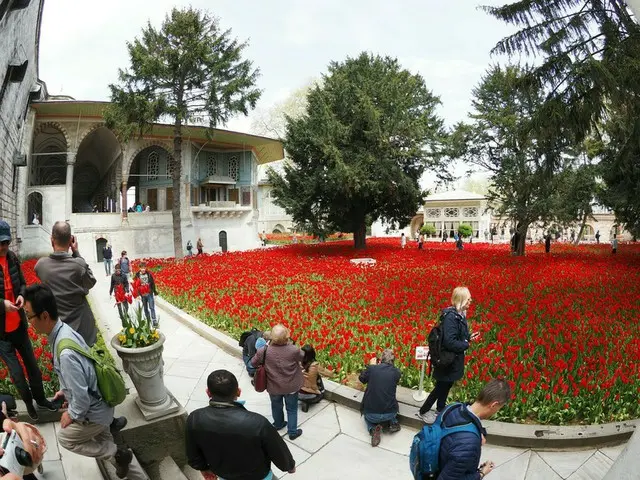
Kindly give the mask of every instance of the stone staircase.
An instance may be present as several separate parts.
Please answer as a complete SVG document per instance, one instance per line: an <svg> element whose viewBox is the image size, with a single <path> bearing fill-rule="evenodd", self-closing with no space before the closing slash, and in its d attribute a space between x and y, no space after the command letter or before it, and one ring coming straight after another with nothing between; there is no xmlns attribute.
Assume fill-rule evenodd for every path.
<svg viewBox="0 0 640 480"><path fill-rule="evenodd" d="M159 463L149 466L146 470L150 480L202 480L202 475L198 472L187 465L181 468L176 463L172 457L166 457ZM101 473L104 480L120 480L116 475L115 468L111 463L99 460L98 465Z"/></svg>

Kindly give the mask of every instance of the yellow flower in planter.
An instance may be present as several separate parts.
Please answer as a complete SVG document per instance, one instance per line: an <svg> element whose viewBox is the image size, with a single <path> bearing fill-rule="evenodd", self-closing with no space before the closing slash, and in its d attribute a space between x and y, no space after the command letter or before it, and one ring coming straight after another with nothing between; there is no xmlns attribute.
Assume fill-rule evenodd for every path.
<svg viewBox="0 0 640 480"><path fill-rule="evenodd" d="M130 334L134 334L135 333L135 329L132 327L130 327L129 332Z"/></svg>

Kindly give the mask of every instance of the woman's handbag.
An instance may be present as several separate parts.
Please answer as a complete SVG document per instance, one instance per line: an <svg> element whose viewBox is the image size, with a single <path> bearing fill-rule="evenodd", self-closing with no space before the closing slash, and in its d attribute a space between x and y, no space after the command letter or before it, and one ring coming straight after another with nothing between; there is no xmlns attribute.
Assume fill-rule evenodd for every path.
<svg viewBox="0 0 640 480"><path fill-rule="evenodd" d="M266 355L268 347L265 347L265 350L262 364L257 367L254 377L254 387L257 392L264 392L267 387L267 375L265 363L266 363Z"/></svg>

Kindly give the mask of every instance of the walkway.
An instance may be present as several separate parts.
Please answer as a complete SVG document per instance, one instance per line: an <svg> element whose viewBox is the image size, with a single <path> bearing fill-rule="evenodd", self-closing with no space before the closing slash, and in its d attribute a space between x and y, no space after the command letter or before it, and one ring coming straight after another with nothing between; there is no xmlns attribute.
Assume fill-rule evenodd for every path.
<svg viewBox="0 0 640 480"><path fill-rule="evenodd" d="M276 470L278 477L290 477L294 480L388 478L409 480L408 453L415 430L405 427L398 433L383 436L380 446L374 449L370 446L368 433L359 412L324 400L306 413L299 411L299 422L304 434L293 442L285 439L297 463L297 472L292 476ZM228 354L186 327L166 311L159 309L161 329L167 337L164 349L165 371L165 384L188 412L207 405L206 380L210 371L223 368L233 372L238 378L247 408L271 419L269 396L265 393L257 393L251 385L241 360ZM599 480L603 477L622 450L624 446L563 452L546 452L486 445L482 451L482 461L491 460L498 466L487 478L491 480ZM101 325L105 339L109 339L119 331L120 322L112 299L108 297L109 278L105 277L102 263L92 266L99 283L91 291L91 305L100 311L102 318ZM76 478L96 478L89 476L77 476Z"/></svg>

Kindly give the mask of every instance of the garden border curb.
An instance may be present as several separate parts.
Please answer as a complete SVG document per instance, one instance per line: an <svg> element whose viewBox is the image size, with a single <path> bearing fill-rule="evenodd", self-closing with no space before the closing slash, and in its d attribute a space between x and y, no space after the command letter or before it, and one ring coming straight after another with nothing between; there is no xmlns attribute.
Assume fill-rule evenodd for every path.
<svg viewBox="0 0 640 480"><path fill-rule="evenodd" d="M514 424L488 420L482 422L487 431L487 442L494 445L524 448L547 449L587 448L611 446L626 442L640 426L640 419L609 423L600 425L564 426ZM237 341L181 310L160 297L156 297L156 304L166 311L170 312L184 325L199 335L215 344L226 352L241 359L242 351ZM359 410L364 392L325 379L325 399ZM411 396L413 391L404 387L398 387L398 394L400 423L415 428L420 428L425 424L417 415L420 402L415 402Z"/></svg>

